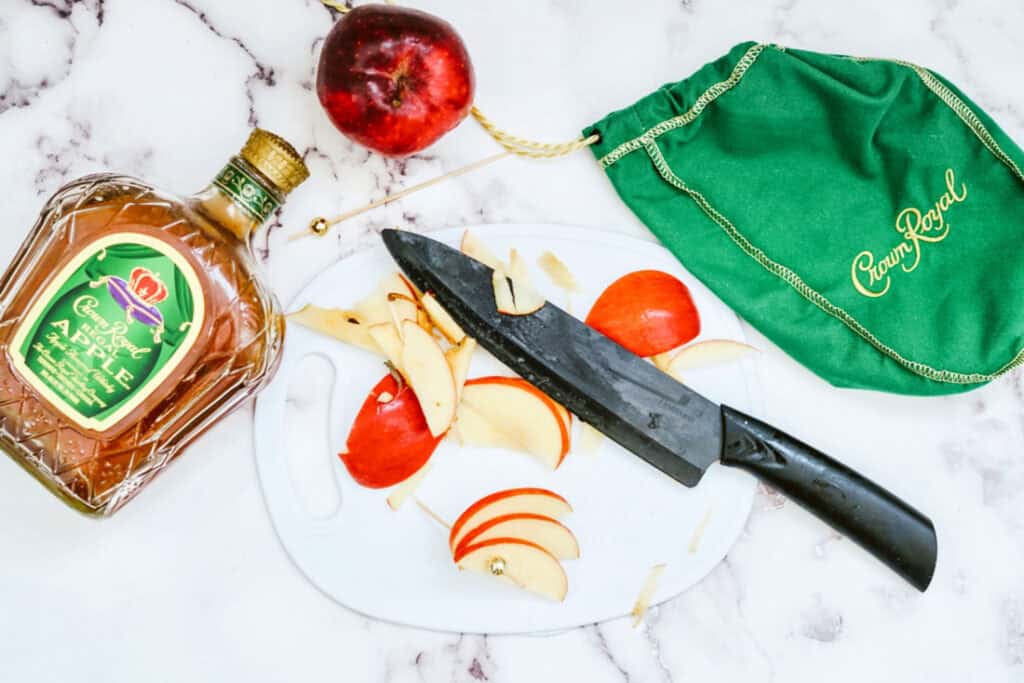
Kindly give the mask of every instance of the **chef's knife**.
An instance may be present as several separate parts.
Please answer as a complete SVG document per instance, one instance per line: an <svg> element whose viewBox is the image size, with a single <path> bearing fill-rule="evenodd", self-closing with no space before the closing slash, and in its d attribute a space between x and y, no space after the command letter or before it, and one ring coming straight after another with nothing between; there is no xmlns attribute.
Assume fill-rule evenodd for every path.
<svg viewBox="0 0 1024 683"><path fill-rule="evenodd" d="M433 294L465 332L502 362L578 416L639 457L677 481L691 487L697 485L706 469L715 462L746 470L784 494L869 551L922 592L929 585L936 563L937 541L933 525L928 518L886 490L814 448L753 417L707 399L552 304L524 316L503 315L496 310L491 268L435 240L399 230L384 230L383 239L396 262L418 287Z"/></svg>

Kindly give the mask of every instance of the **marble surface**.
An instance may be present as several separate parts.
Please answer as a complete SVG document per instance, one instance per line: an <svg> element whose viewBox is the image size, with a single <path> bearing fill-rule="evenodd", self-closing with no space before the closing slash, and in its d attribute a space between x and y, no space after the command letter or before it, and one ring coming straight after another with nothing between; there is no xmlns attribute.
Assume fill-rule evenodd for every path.
<svg viewBox="0 0 1024 683"><path fill-rule="evenodd" d="M838 455L931 513L939 530L940 558L933 586L923 597L793 505L762 491L742 537L724 563L694 589L652 611L639 629L622 619L547 637L485 637L430 633L368 620L328 600L304 581L278 545L262 502L252 460L251 405L208 433L139 500L111 520L96 522L70 514L6 458L0 464L0 679L15 681L524 681L1021 681L1024 675L1024 375L1016 373L982 390L954 398L914 399L831 389L752 332L764 354L761 367L769 420ZM348 143L326 121L311 90L317 48L335 17L316 0L3 0L0 10L1 261L10 259L47 195L75 176L104 169L128 172L183 193L198 188L238 148L252 124L279 131L305 152L314 174L256 246L278 295L286 301L317 271L373 241L383 226L428 230L467 223L540 221L609 226L646 238L586 153L556 162L508 161L351 221L325 240L287 243L285 236L319 213L336 213L494 152L494 145L471 121L410 160L386 161ZM557 141L669 80L677 80L742 40L757 39L825 51L903 58L935 68L959 84L1018 140L1024 140L1024 96L1019 89L1024 5L1010 0L911 0L900 2L651 0L644 3L556 0L493 4L424 0L416 5L446 16L462 31L476 63L479 105L509 129Z"/></svg>

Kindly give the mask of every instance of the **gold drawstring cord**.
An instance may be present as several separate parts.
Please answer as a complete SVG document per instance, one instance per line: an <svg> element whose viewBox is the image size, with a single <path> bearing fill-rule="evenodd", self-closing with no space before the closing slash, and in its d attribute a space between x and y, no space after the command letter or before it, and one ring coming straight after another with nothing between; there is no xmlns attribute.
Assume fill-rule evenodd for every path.
<svg viewBox="0 0 1024 683"><path fill-rule="evenodd" d="M341 214L332 218L318 217L313 219L306 230L292 234L288 240L292 241L312 235L321 236L325 234L335 225L378 207L386 205L446 180L471 172L497 161L514 155L534 159L550 159L563 157L598 142L600 137L596 134L561 143L544 143L513 135L501 129L474 105L469 112L478 123L505 151L485 158L382 198L358 208ZM321 0L323 4L345 14L352 9L334 0Z"/></svg>

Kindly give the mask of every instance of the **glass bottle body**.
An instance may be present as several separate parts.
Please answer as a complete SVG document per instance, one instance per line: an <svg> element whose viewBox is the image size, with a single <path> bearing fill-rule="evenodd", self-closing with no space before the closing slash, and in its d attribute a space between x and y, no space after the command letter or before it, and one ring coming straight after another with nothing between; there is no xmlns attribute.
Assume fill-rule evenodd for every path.
<svg viewBox="0 0 1024 683"><path fill-rule="evenodd" d="M73 507L90 514L105 515L116 511L135 495L204 430L255 393L277 369L285 326L275 299L263 285L246 239L255 222L231 198L214 187L188 200L167 195L137 179L101 174L69 183L51 199L0 283L0 447Z"/></svg>

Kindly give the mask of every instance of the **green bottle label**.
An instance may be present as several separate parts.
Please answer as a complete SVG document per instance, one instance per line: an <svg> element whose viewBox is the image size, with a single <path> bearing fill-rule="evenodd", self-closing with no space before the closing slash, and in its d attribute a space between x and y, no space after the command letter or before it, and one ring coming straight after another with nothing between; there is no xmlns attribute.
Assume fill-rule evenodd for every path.
<svg viewBox="0 0 1024 683"><path fill-rule="evenodd" d="M280 203L268 190L237 164L230 161L214 180L213 184L228 196L252 218L261 223L280 207Z"/></svg>
<svg viewBox="0 0 1024 683"><path fill-rule="evenodd" d="M123 232L103 237L79 252L51 281L23 319L10 346L13 364L25 381L78 426L97 431L107 430L145 401L182 360L200 332L204 318L204 299L198 276L182 254L161 240L138 233Z"/></svg>

